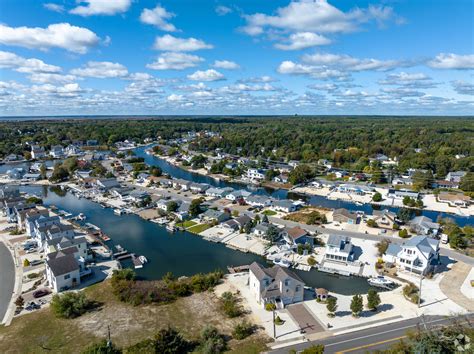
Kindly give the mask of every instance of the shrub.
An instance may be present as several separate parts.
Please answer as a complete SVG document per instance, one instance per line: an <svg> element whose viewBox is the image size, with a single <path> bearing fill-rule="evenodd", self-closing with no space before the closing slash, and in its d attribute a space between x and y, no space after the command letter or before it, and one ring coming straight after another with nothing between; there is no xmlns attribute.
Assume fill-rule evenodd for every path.
<svg viewBox="0 0 474 354"><path fill-rule="evenodd" d="M373 195L372 199L374 202L378 202L382 201L382 197L381 193L377 192Z"/></svg>
<svg viewBox="0 0 474 354"><path fill-rule="evenodd" d="M85 349L82 353L83 354L119 354L123 352L121 350L117 348L111 343L109 344L105 339L97 343L93 344Z"/></svg>
<svg viewBox="0 0 474 354"><path fill-rule="evenodd" d="M182 335L176 330L171 328L160 330L156 335L153 341L154 351L156 353L186 353L190 348L190 343L184 339Z"/></svg>
<svg viewBox="0 0 474 354"><path fill-rule="evenodd" d="M414 284L413 283L409 283L403 287L403 295L409 300L414 303L418 303L419 297L419 291L418 287Z"/></svg>
<svg viewBox="0 0 474 354"><path fill-rule="evenodd" d="M236 325L233 330L232 335L235 339L241 340L249 336L253 333L254 329L254 326L250 323L249 323L245 321L241 323Z"/></svg>
<svg viewBox="0 0 474 354"><path fill-rule="evenodd" d="M368 227L377 228L378 226L379 225L375 222L376 221L372 219L368 219L366 223Z"/></svg>
<svg viewBox="0 0 474 354"><path fill-rule="evenodd" d="M20 295L15 301L15 305L18 307L23 307L24 305L24 298Z"/></svg>
<svg viewBox="0 0 474 354"><path fill-rule="evenodd" d="M277 316L274 321L276 325L281 325L285 322L278 316Z"/></svg>
<svg viewBox="0 0 474 354"><path fill-rule="evenodd" d="M23 262L23 266L26 267L30 266L30 261L29 260L25 258Z"/></svg>
<svg viewBox="0 0 474 354"><path fill-rule="evenodd" d="M324 354L324 349L325 349L324 345L320 344L316 344L318 345L314 345L305 349L300 352L302 354Z"/></svg>
<svg viewBox="0 0 474 354"><path fill-rule="evenodd" d="M380 241L376 244L376 246L378 250L378 255L381 256L385 253L387 249L390 244L390 240L386 239L384 239Z"/></svg>
<svg viewBox="0 0 474 354"><path fill-rule="evenodd" d="M360 313L363 309L363 300L361 295L354 295L351 302L350 308L354 317L358 317Z"/></svg>
<svg viewBox="0 0 474 354"><path fill-rule="evenodd" d="M312 256L310 256L310 258L309 256L307 260L308 264L308 265L313 266L317 264L315 263L317 263L315 258Z"/></svg>
<svg viewBox="0 0 474 354"><path fill-rule="evenodd" d="M223 336L219 333L215 327L208 325L201 330L200 343L201 341L200 348L200 353L207 354L213 354L222 353L226 348L226 344Z"/></svg>
<svg viewBox="0 0 474 354"><path fill-rule="evenodd" d="M67 318L67 319L79 317L83 314L93 306L93 302L87 299L84 293L80 292L68 292L61 295L57 294L53 296L51 303L51 309L56 316L62 318Z"/></svg>
<svg viewBox="0 0 474 354"><path fill-rule="evenodd" d="M229 292L225 292L222 297L222 309L225 314L230 318L234 318L237 317L242 314L242 310L240 305L238 304L238 300L234 295Z"/></svg>
<svg viewBox="0 0 474 354"><path fill-rule="evenodd" d="M272 311L276 310L276 305L273 303L266 303L265 305L265 309L268 311Z"/></svg>
<svg viewBox="0 0 474 354"><path fill-rule="evenodd" d="M369 289L367 297L367 306L370 310L375 311L379 305L380 305L381 301L380 297L376 290L372 289Z"/></svg>
<svg viewBox="0 0 474 354"><path fill-rule="evenodd" d="M398 234L400 236L398 237L404 238L408 238L409 236L408 231L405 229L401 229L403 230L400 230Z"/></svg>
<svg viewBox="0 0 474 354"><path fill-rule="evenodd" d="M329 313L328 314L329 317L333 317L335 316L335 312L337 309L337 298L332 296L327 299L327 303L326 307Z"/></svg>

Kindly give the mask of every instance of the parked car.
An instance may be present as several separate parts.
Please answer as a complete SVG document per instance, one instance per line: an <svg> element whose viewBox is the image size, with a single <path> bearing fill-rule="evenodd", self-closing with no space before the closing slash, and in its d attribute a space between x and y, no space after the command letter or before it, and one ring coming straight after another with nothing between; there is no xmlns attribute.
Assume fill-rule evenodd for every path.
<svg viewBox="0 0 474 354"><path fill-rule="evenodd" d="M30 311L35 310L40 308L40 305L39 305L34 302L30 302L30 304L29 302L25 308L25 310Z"/></svg>
<svg viewBox="0 0 474 354"><path fill-rule="evenodd" d="M45 263L44 262L44 260L34 260L30 262L30 266L35 266L41 264Z"/></svg>
<svg viewBox="0 0 474 354"><path fill-rule="evenodd" d="M41 289L40 289L33 292L33 297L35 298L39 298L47 295L51 293L51 291L45 288Z"/></svg>
<svg viewBox="0 0 474 354"><path fill-rule="evenodd" d="M38 249L36 247L32 247L32 248L27 249L25 253L28 254L36 252Z"/></svg>

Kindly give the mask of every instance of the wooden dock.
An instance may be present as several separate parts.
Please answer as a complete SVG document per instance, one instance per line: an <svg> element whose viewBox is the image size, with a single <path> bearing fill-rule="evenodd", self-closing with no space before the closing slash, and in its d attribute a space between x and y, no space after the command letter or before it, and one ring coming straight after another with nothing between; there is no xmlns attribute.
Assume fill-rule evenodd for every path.
<svg viewBox="0 0 474 354"><path fill-rule="evenodd" d="M232 274L244 272L249 271L250 265L243 265L241 266L235 266L237 267L232 266L228 266L227 268L230 274Z"/></svg>

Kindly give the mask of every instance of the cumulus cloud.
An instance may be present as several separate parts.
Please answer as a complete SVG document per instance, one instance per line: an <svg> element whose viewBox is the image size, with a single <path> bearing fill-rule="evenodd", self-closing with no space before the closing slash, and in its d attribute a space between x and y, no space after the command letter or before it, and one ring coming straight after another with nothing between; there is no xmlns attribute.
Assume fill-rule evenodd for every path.
<svg viewBox="0 0 474 354"><path fill-rule="evenodd" d="M441 53L427 63L430 67L437 69L474 69L474 54L468 55L459 55L451 53Z"/></svg>
<svg viewBox="0 0 474 354"><path fill-rule="evenodd" d="M35 58L30 58L26 59L11 52L0 51L0 68L6 68L14 70L18 72L25 73L57 73L61 71L60 67L44 63L43 61Z"/></svg>
<svg viewBox="0 0 474 354"><path fill-rule="evenodd" d="M265 76L245 78L237 81L240 83L267 83L277 81L276 79L271 77L272 76L263 75Z"/></svg>
<svg viewBox="0 0 474 354"><path fill-rule="evenodd" d="M270 15L259 13L244 16L247 23L241 30L250 35L257 35L263 33L266 27L290 31L307 31L323 33L344 33L356 31L361 23L367 22L374 19L380 23L389 19L393 16L392 8L380 6L370 6L366 9L356 8L347 12L342 11L328 3L326 0L302 0L300 1L294 1L285 7L278 8L275 15Z"/></svg>
<svg viewBox="0 0 474 354"><path fill-rule="evenodd" d="M164 31L173 32L177 31L176 27L172 24L167 21L176 16L175 14L167 11L164 7L158 5L153 9L144 9L141 14L140 17L141 22L143 23L152 25Z"/></svg>
<svg viewBox="0 0 474 354"><path fill-rule="evenodd" d="M384 80L379 81L379 84L384 85L394 85L407 86L421 88L426 88L435 87L437 83L434 83L430 77L423 73L413 73L400 72L400 73L388 74Z"/></svg>
<svg viewBox="0 0 474 354"><path fill-rule="evenodd" d="M229 7L221 5L215 8L216 13L220 16L223 16L228 14L234 11Z"/></svg>
<svg viewBox="0 0 474 354"><path fill-rule="evenodd" d="M75 83L71 83L60 86L56 86L51 84L39 85L33 85L31 88L31 92L39 94L51 94L56 95L62 97L74 97L79 95L83 91L79 84Z"/></svg>
<svg viewBox="0 0 474 354"><path fill-rule="evenodd" d="M45 6L43 7L51 11L59 13L63 13L65 10L63 6L58 4L52 3L46 3L42 5Z"/></svg>
<svg viewBox="0 0 474 354"><path fill-rule="evenodd" d="M312 65L326 66L342 68L349 71L364 71L369 70L386 71L401 66L406 65L406 63L400 61L394 60L363 59L356 58L346 55L339 55L327 53L317 53L315 54L307 54L302 56L302 61Z"/></svg>
<svg viewBox="0 0 474 354"><path fill-rule="evenodd" d="M213 67L218 68L230 70L235 70L240 68L240 66L236 63L232 61L224 60L216 60L213 65Z"/></svg>
<svg viewBox="0 0 474 354"><path fill-rule="evenodd" d="M154 49L164 51L171 51L175 52L188 51L195 51L205 49L212 49L213 47L212 45L208 44L201 40L194 38L178 38L168 34L160 37L156 37L154 45Z"/></svg>
<svg viewBox="0 0 474 354"><path fill-rule="evenodd" d="M122 13L126 12L129 8L132 0L78 0L77 2L84 5L78 6L69 11L71 12L69 13L83 16L100 15L114 15L118 13Z"/></svg>
<svg viewBox="0 0 474 354"><path fill-rule="evenodd" d="M53 73L33 73L28 77L31 82L43 84L51 83L52 84L60 84L71 83L77 80L77 77L73 75L68 75Z"/></svg>
<svg viewBox="0 0 474 354"><path fill-rule="evenodd" d="M467 95L474 95L474 84L472 83L461 80L451 82L454 89L458 94Z"/></svg>
<svg viewBox="0 0 474 354"><path fill-rule="evenodd" d="M187 76L188 79L195 81L216 81L225 80L225 76L221 73L213 69L208 69L210 70L203 71L199 70Z"/></svg>
<svg viewBox="0 0 474 354"><path fill-rule="evenodd" d="M86 53L89 49L99 44L100 38L93 32L88 29L81 27L73 26L68 23L50 24L47 28L33 27L11 27L0 24L0 43L7 45L25 47L31 49L35 49L46 50L52 48L61 48L71 52L82 54Z"/></svg>
<svg viewBox="0 0 474 354"><path fill-rule="evenodd" d="M176 52L165 52L158 57L157 60L152 63L147 65L147 68L158 70L181 70L197 66L201 62L205 60L198 56L184 53Z"/></svg>
<svg viewBox="0 0 474 354"><path fill-rule="evenodd" d="M71 74L82 77L101 78L111 78L124 77L129 73L126 67L119 63L107 62L106 61L102 62L89 61L85 66L81 68L77 68L70 71Z"/></svg>
<svg viewBox="0 0 474 354"><path fill-rule="evenodd" d="M298 33L291 34L286 43L279 43L275 44L275 48L283 50L299 50L316 46L325 45L332 43L329 39L321 35L311 32L296 32Z"/></svg>
<svg viewBox="0 0 474 354"><path fill-rule="evenodd" d="M169 101L174 102L182 101L184 100L184 96L182 95L176 94L172 94L167 97L168 102Z"/></svg>

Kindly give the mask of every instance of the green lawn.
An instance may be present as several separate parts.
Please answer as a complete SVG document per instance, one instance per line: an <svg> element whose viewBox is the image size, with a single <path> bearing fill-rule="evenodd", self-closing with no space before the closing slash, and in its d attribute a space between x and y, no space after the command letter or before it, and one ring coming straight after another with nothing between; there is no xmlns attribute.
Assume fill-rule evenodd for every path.
<svg viewBox="0 0 474 354"><path fill-rule="evenodd" d="M186 230L192 233L198 234L210 228L212 226L208 224L198 224L196 225L191 227Z"/></svg>
<svg viewBox="0 0 474 354"><path fill-rule="evenodd" d="M261 213L268 216L272 216L277 214L278 213L272 210L265 210Z"/></svg>
<svg viewBox="0 0 474 354"><path fill-rule="evenodd" d="M176 224L176 226L180 227L189 228L195 225L197 225L197 223L193 221L189 220L182 222Z"/></svg>

